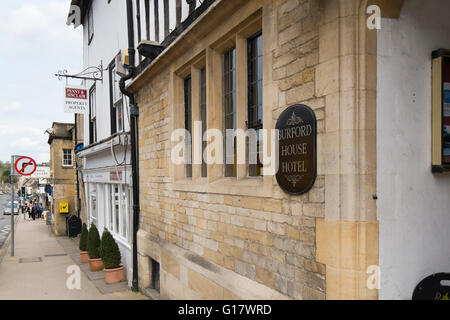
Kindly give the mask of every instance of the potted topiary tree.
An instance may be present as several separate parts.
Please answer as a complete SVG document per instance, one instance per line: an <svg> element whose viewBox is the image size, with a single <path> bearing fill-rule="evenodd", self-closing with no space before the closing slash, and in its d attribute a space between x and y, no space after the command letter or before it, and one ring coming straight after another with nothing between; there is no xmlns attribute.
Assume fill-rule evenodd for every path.
<svg viewBox="0 0 450 320"><path fill-rule="evenodd" d="M119 248L114 238L106 228L103 232L101 240L101 255L104 266L105 280L107 284L111 284L119 282L125 279L125 274L124 267L121 263L121 256Z"/></svg>
<svg viewBox="0 0 450 320"><path fill-rule="evenodd" d="M80 237L79 243L80 253L80 261L83 263L87 263L89 258L87 248L88 236L88 232L87 225L84 223L83 222L82 231Z"/></svg>
<svg viewBox="0 0 450 320"><path fill-rule="evenodd" d="M88 237L88 242L87 246L89 258L90 271L94 272L103 270L104 268L100 253L100 238L98 230L95 225L96 224L92 224L90 230L89 228Z"/></svg>

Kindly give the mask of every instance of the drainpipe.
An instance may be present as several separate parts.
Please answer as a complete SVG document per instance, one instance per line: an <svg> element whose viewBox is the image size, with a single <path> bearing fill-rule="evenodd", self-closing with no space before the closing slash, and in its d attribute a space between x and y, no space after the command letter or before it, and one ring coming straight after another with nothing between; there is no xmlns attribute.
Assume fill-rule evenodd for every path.
<svg viewBox="0 0 450 320"><path fill-rule="evenodd" d="M122 93L129 98L130 108L130 124L131 146L132 177L133 197L133 237L132 254L133 264L132 287L133 291L138 291L138 272L137 249L137 233L139 226L139 203L138 158L138 146L137 142L138 124L138 108L133 94L125 89L125 82L133 77L135 73L135 59L134 38L133 15L133 11L132 0L127 0L126 4L127 10L128 45L129 60L128 75L120 79L119 86Z"/></svg>
<svg viewBox="0 0 450 320"><path fill-rule="evenodd" d="M75 157L75 161L76 181L76 199L77 203L76 205L77 211L77 215L79 219L80 217L80 212L81 204L79 186L79 179L78 166L76 154ZM75 113L75 148L78 144L78 140L77 124L77 116ZM74 149L74 154L75 154L75 150Z"/></svg>

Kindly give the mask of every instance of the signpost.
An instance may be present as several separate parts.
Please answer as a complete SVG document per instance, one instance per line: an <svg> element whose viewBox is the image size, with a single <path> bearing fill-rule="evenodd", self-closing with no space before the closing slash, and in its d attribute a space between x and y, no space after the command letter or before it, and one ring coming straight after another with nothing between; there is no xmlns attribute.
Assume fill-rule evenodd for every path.
<svg viewBox="0 0 450 320"><path fill-rule="evenodd" d="M23 156L13 155L11 158L11 173L10 177L11 189L11 256L14 256L14 176L31 176L36 171L37 167L35 160L27 156Z"/></svg>

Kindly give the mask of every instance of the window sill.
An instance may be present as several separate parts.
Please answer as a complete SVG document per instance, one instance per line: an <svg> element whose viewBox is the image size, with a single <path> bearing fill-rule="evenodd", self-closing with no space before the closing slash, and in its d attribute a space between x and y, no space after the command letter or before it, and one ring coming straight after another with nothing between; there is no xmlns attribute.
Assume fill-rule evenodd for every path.
<svg viewBox="0 0 450 320"><path fill-rule="evenodd" d="M265 192L264 185L264 177L247 177L238 181L236 178L223 177L211 182L208 182L208 178L188 179L182 179L178 180L173 183L173 190L177 191L188 192L210 193L215 194L240 195L245 196L253 196L264 197ZM271 181L271 177L268 177Z"/></svg>
<svg viewBox="0 0 450 320"><path fill-rule="evenodd" d="M131 250L131 246L129 242L121 236L114 232L108 229L113 236L115 240L116 240L119 245L121 245L126 248L130 250Z"/></svg>

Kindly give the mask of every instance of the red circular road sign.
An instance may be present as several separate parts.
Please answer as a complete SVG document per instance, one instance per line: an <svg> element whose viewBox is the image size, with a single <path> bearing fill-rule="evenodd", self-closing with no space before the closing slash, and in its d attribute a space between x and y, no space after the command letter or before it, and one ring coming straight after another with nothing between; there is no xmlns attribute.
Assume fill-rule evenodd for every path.
<svg viewBox="0 0 450 320"><path fill-rule="evenodd" d="M36 171L37 167L35 160L29 157L24 156L17 159L14 165L15 167L16 172L23 176L29 176L33 174Z"/></svg>

